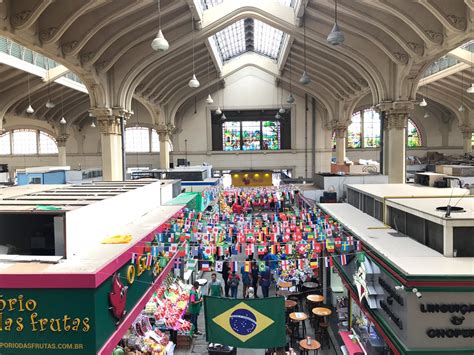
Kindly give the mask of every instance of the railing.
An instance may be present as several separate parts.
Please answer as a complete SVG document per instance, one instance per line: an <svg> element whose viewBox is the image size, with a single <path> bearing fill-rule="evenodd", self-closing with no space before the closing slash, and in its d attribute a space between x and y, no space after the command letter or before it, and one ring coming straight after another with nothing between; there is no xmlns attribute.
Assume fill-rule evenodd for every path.
<svg viewBox="0 0 474 355"><path fill-rule="evenodd" d="M61 65L61 64L41 54L35 52L5 37L0 37L0 52L2 52L26 62L42 68L47 70ZM65 75L65 77L78 83L82 83L78 76L71 72L70 72Z"/></svg>

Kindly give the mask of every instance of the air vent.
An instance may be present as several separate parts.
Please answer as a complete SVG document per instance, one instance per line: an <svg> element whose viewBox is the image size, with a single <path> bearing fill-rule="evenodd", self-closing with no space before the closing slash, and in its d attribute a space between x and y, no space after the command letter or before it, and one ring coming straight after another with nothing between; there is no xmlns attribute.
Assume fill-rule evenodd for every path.
<svg viewBox="0 0 474 355"><path fill-rule="evenodd" d="M449 210L449 212L465 212L464 208L455 206L440 206L436 208L437 211L448 212L448 208Z"/></svg>

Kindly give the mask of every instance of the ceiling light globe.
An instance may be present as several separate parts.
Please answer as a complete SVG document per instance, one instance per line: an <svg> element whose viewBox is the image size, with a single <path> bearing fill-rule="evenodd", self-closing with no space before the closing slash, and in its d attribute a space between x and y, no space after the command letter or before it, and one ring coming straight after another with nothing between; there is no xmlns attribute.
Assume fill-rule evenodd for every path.
<svg viewBox="0 0 474 355"><path fill-rule="evenodd" d="M29 105L26 110L27 113L30 114L34 113L34 110L31 105Z"/></svg>
<svg viewBox="0 0 474 355"><path fill-rule="evenodd" d="M426 107L428 105L424 97L421 102L420 101L419 106L424 107Z"/></svg>
<svg viewBox="0 0 474 355"><path fill-rule="evenodd" d="M218 106L215 112L217 115L221 115L222 114L222 110L221 110L220 106Z"/></svg>
<svg viewBox="0 0 474 355"><path fill-rule="evenodd" d="M472 83L470 87L465 91L468 93L473 94L474 92L474 83Z"/></svg>
<svg viewBox="0 0 474 355"><path fill-rule="evenodd" d="M295 102L295 98L293 97L292 93L290 93L287 98L286 101L287 103L291 104Z"/></svg>
<svg viewBox="0 0 474 355"><path fill-rule="evenodd" d="M189 81L188 86L191 88L197 88L201 85L200 84L195 75L196 74L193 74L192 79Z"/></svg>
<svg viewBox="0 0 474 355"><path fill-rule="evenodd" d="M465 108L463 104L461 104L458 109L459 112L464 112L465 110Z"/></svg>
<svg viewBox="0 0 474 355"><path fill-rule="evenodd" d="M279 114L283 114L287 111L282 107L281 106L278 112Z"/></svg>
<svg viewBox="0 0 474 355"><path fill-rule="evenodd" d="M309 76L306 71L307 70L304 70L302 75L300 79L299 78L299 83L303 85L308 85L311 81L310 77Z"/></svg>
<svg viewBox="0 0 474 355"><path fill-rule="evenodd" d="M332 45L338 45L343 43L345 39L344 33L341 31L337 23L335 23L332 29L327 38L327 42L331 44Z"/></svg>
<svg viewBox="0 0 474 355"><path fill-rule="evenodd" d="M281 118L281 116L279 112L277 112L276 116L275 114L275 119L278 120L282 119Z"/></svg>
<svg viewBox="0 0 474 355"><path fill-rule="evenodd" d="M208 97L206 99L206 103L208 104L212 104L214 101L212 98L210 94L208 94Z"/></svg>
<svg viewBox="0 0 474 355"><path fill-rule="evenodd" d="M62 117L60 121L61 125L62 123L63 125L67 123L66 119L63 117Z"/></svg>
<svg viewBox="0 0 474 355"><path fill-rule="evenodd" d="M228 118L224 115L226 114L224 112L221 117L222 120L226 120Z"/></svg>
<svg viewBox="0 0 474 355"><path fill-rule="evenodd" d="M424 118L429 118L430 116L428 112L427 111L424 115Z"/></svg>
<svg viewBox="0 0 474 355"><path fill-rule="evenodd" d="M48 100L45 105L46 108L50 109L55 107L54 101L53 103L51 100Z"/></svg>
<svg viewBox="0 0 474 355"><path fill-rule="evenodd" d="M162 30L160 29L157 34L157 35L153 40L151 43L151 45L152 49L159 52L163 52L169 49L169 44L168 42L163 35Z"/></svg>
<svg viewBox="0 0 474 355"><path fill-rule="evenodd" d="M94 122L91 123L91 128L96 128L96 126Z"/></svg>

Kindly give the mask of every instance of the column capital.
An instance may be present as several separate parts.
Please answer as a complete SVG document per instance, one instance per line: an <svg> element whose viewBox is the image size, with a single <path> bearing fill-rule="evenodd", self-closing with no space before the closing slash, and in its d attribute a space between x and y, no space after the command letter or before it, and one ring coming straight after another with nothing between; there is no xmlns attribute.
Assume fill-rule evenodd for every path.
<svg viewBox="0 0 474 355"><path fill-rule="evenodd" d="M117 135L121 135L120 119L113 116L108 116L110 117L97 117L97 121L99 126L100 133L108 135L112 134Z"/></svg>
<svg viewBox="0 0 474 355"><path fill-rule="evenodd" d="M69 138L69 134L65 134L67 133L63 134L60 134L60 135L56 137L56 140L58 147L65 147L68 139Z"/></svg>
<svg viewBox="0 0 474 355"><path fill-rule="evenodd" d="M93 107L88 110L91 115L91 116L95 117L99 120L108 119L112 117L112 109L111 109L107 107Z"/></svg>
<svg viewBox="0 0 474 355"><path fill-rule="evenodd" d="M332 127L336 138L345 138L347 129L347 126L343 125L336 125Z"/></svg>
<svg viewBox="0 0 474 355"><path fill-rule="evenodd" d="M132 111L127 110L121 107L112 107L112 115L118 118L124 118L127 120L135 113Z"/></svg>
<svg viewBox="0 0 474 355"><path fill-rule="evenodd" d="M159 135L160 140L164 141L166 140L170 140L170 138L172 134L175 129L175 126L172 124L166 123L168 124L159 124L156 126L155 127L156 130Z"/></svg>
<svg viewBox="0 0 474 355"><path fill-rule="evenodd" d="M474 130L471 126L467 124L462 124L464 125L460 125L459 127L464 139L470 139L472 138L472 134L474 131Z"/></svg>
<svg viewBox="0 0 474 355"><path fill-rule="evenodd" d="M397 101L386 101L382 102L375 106L375 107L378 111L393 112L403 112L407 113L413 110L414 110L415 105L415 101L409 100L401 100Z"/></svg>

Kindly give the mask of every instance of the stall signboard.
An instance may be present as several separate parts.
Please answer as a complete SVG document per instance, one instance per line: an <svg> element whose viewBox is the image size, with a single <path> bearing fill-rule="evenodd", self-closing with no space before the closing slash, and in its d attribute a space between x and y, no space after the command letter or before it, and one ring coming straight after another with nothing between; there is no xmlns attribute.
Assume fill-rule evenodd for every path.
<svg viewBox="0 0 474 355"><path fill-rule="evenodd" d="M136 264L125 264L97 288L83 289L66 288L62 289L0 289L0 355L27 354L96 354L115 331L126 315L135 307L138 302L151 287L160 269L166 263L147 265L142 261L143 268ZM135 269L133 281L131 277L131 269ZM136 272L139 267L140 273Z"/></svg>

